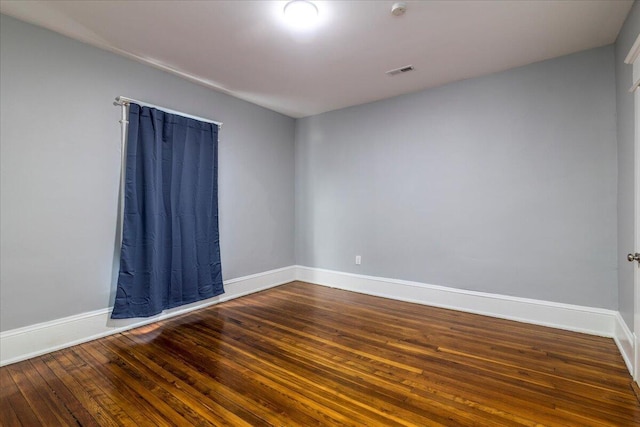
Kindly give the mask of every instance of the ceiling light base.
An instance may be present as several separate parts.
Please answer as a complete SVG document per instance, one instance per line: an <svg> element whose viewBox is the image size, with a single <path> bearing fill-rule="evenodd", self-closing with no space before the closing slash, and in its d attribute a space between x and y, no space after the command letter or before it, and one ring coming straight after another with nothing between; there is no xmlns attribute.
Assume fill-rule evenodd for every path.
<svg viewBox="0 0 640 427"><path fill-rule="evenodd" d="M291 26L299 28L308 28L314 26L318 19L318 9L316 5L310 1L306 0L292 0L285 4L283 11L285 18Z"/></svg>

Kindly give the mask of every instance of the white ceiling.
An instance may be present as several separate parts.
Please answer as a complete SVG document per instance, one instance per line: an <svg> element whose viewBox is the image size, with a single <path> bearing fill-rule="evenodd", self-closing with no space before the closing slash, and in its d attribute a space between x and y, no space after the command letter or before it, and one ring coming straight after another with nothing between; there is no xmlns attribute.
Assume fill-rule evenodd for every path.
<svg viewBox="0 0 640 427"><path fill-rule="evenodd" d="M633 0L477 1L409 1L405 16L393 16L390 12L393 1L316 1L321 19L315 29L305 32L295 31L287 27L282 16L283 1L2 1L0 12L175 73L210 87L293 117L301 117L399 95L613 43L632 5ZM391 77L385 71L412 63L416 71Z"/></svg>

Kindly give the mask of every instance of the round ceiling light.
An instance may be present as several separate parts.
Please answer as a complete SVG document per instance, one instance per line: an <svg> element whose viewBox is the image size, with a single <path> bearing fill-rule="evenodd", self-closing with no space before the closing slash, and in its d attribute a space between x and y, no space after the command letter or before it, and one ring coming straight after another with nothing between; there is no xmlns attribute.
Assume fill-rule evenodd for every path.
<svg viewBox="0 0 640 427"><path fill-rule="evenodd" d="M308 28L314 25L318 19L318 9L316 5L310 1L306 0L292 0L287 3L284 8L284 15L289 24L297 28Z"/></svg>

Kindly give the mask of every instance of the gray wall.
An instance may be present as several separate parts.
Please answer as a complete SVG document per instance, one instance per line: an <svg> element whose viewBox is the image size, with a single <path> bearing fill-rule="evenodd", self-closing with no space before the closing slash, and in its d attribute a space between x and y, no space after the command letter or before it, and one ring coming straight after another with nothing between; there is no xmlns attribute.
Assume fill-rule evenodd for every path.
<svg viewBox="0 0 640 427"><path fill-rule="evenodd" d="M633 269L634 265L626 260L626 254L634 251L634 135L634 101L633 94L628 91L633 82L632 66L623 63L640 31L640 7L637 1L628 16L616 42L615 49L616 83L617 96L618 184L617 192L618 196L618 290L619 310L628 327L633 331L634 288Z"/></svg>
<svg viewBox="0 0 640 427"><path fill-rule="evenodd" d="M298 264L347 272L409 280L458 288L612 309L618 306L616 244L616 140L614 47L608 46L434 89L301 119L296 123L296 256ZM362 255L362 266L354 265L354 255Z"/></svg>
<svg viewBox="0 0 640 427"><path fill-rule="evenodd" d="M115 285L112 276L120 160L120 108L111 105L116 96L123 95L225 122L221 134L219 180L221 246L224 278L229 279L294 264L294 119L191 83L171 75L2 15L0 21L0 157L1 161L0 238L1 289L0 326L2 331L110 306Z"/></svg>

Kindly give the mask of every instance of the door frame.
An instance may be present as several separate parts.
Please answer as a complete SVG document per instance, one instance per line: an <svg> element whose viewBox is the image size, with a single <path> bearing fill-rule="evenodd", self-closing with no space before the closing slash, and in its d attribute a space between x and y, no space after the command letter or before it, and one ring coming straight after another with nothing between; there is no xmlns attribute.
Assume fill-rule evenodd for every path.
<svg viewBox="0 0 640 427"><path fill-rule="evenodd" d="M640 155L640 90L637 84L634 91L635 123L635 150L635 159L634 163L635 177L635 247L631 249L631 252L640 252ZM640 386L640 262L636 262L633 266L634 270L634 359L634 379ZM636 58L634 68L640 68L640 60Z"/></svg>

